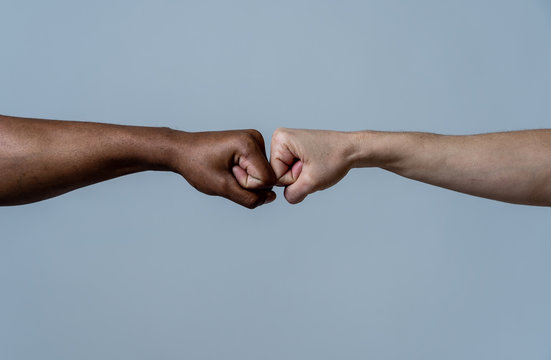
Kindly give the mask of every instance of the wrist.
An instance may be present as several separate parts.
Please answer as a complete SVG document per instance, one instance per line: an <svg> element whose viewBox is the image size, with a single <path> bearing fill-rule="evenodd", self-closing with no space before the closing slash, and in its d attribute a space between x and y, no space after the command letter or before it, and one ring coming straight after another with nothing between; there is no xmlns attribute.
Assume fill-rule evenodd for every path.
<svg viewBox="0 0 551 360"><path fill-rule="evenodd" d="M376 143L380 141L378 132L373 131L358 131L349 133L349 141L351 145L351 168L373 167L380 162L379 159L381 156L379 147Z"/></svg>
<svg viewBox="0 0 551 360"><path fill-rule="evenodd" d="M182 138L188 133L171 129L167 127L152 127L137 129L136 140L134 146L137 150L140 161L148 170L175 171L174 165L177 157L177 150L186 141Z"/></svg>
<svg viewBox="0 0 551 360"><path fill-rule="evenodd" d="M350 133L353 149L352 154L352 167L376 167L387 168L392 166L400 161L402 152L400 149L404 143L407 133L399 133L375 131L360 131Z"/></svg>

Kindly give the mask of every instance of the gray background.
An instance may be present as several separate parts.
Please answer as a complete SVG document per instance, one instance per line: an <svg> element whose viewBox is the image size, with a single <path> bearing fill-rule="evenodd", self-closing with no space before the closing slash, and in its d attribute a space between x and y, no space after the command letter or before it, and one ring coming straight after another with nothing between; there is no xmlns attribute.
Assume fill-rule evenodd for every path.
<svg viewBox="0 0 551 360"><path fill-rule="evenodd" d="M175 174L150 172L124 177L31 205L0 209L0 359L551 359L551 251L549 209L511 205L472 197L418 183L375 169L354 170L332 189L311 196L298 206L287 205L279 189L277 202L252 211L196 191ZM278 126L351 130L368 129L433 131L453 134L549 127L551 111L551 3L547 1L194 1L0 1L0 114L171 127L192 131L257 127L268 139Z"/></svg>

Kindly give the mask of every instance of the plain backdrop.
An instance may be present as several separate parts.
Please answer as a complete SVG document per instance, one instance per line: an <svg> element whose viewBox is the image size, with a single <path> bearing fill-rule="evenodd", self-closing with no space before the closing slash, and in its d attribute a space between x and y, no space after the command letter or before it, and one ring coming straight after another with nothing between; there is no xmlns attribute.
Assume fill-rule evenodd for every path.
<svg viewBox="0 0 551 360"><path fill-rule="evenodd" d="M250 211L224 199L201 195L176 174L151 172L127 176L31 205L0 208L0 359L265 359L551 359L551 242L549 209L514 205L476 198L416 182L376 169L356 169L332 189L311 195L301 205L287 205L280 189L275 203ZM279 126L349 130L410 130L457 134L549 127L551 123L551 2L543 0L493 1L208 1L46 1L0 0L0 113L7 115L171 127L188 131L257 128L268 140Z"/></svg>

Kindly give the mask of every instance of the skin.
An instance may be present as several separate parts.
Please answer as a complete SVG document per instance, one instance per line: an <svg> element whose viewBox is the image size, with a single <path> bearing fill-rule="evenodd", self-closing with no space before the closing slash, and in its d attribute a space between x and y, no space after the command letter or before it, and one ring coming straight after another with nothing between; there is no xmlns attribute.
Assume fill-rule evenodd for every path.
<svg viewBox="0 0 551 360"><path fill-rule="evenodd" d="M266 157L263 136L257 130L240 130L191 133L164 128L127 126L93 123L34 119L0 116L0 205L20 205L51 198L75 189L124 175L148 170L171 171L180 174L194 187L205 194L222 196L248 208L254 208L275 199L275 193L271 190L276 181L274 173Z"/></svg>
<svg viewBox="0 0 551 360"><path fill-rule="evenodd" d="M411 179L476 196L517 204L551 206L551 130L533 130L459 136L453 136L414 132L408 133L377 132L373 131L345 132L280 128L274 132L271 145L271 162L280 186L285 186L285 199L294 204L301 202L309 194L332 186L342 179L351 168L378 167Z"/></svg>

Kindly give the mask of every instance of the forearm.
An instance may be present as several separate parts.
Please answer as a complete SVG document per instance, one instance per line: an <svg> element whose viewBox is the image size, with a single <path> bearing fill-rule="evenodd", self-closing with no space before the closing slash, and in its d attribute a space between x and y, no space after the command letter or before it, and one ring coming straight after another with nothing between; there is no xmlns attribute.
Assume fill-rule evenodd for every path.
<svg viewBox="0 0 551 360"><path fill-rule="evenodd" d="M377 166L415 180L473 195L513 203L551 206L551 130L531 130L523 131L461 136L450 136L422 133L359 132L354 134L354 143L357 150L353 167Z"/></svg>
<svg viewBox="0 0 551 360"><path fill-rule="evenodd" d="M0 205L12 205L28 203L45 199L88 185L120 176L146 170L168 170L167 163L170 153L170 129L113 125L108 124L31 119L0 116L0 201Z"/></svg>

